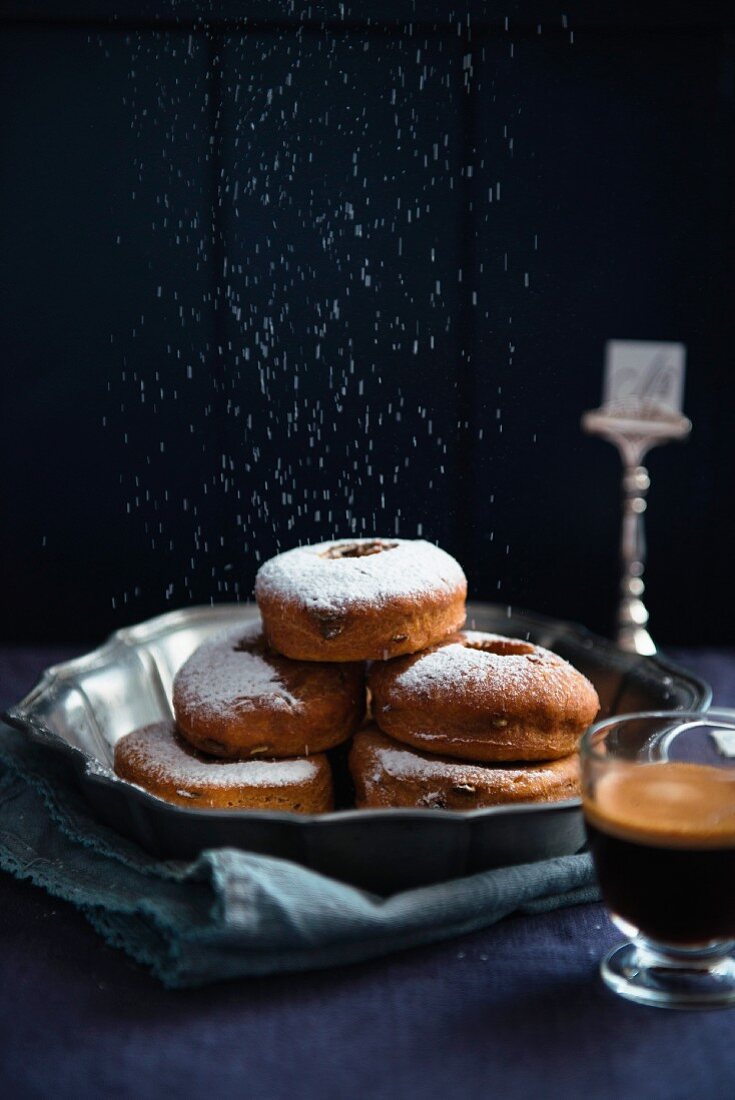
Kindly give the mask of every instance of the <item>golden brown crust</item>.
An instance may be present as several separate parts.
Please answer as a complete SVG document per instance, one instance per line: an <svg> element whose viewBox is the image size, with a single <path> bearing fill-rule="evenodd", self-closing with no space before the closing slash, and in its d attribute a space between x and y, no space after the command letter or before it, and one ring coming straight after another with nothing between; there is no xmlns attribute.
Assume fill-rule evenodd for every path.
<svg viewBox="0 0 735 1100"><path fill-rule="evenodd" d="M406 600L396 599L394 606L388 609L366 609L345 611L340 618L340 626L343 636L339 639L327 639L321 635L322 623L318 615L289 601L273 598L261 601L261 611L267 636L274 649L285 650L305 661L321 662L325 661L342 662L361 660L383 661L400 654L416 652L455 632L465 622L465 593L458 593L449 601L427 596L419 607Z"/></svg>
<svg viewBox="0 0 735 1100"><path fill-rule="evenodd" d="M357 808L399 807L436 808L465 811L502 804L552 802L580 796L579 760L577 753L551 762L520 764L499 764L493 767L420 752L392 740L372 725L356 733L348 760L356 791Z"/></svg>
<svg viewBox="0 0 735 1100"><path fill-rule="evenodd" d="M229 628L201 645L177 673L174 681L173 706L180 733L195 747L205 753L225 758L292 757L321 752L346 740L361 723L365 710L364 665L359 663L321 664L293 661L268 648L259 622Z"/></svg>
<svg viewBox="0 0 735 1100"><path fill-rule="evenodd" d="M423 751L483 762L561 759L575 751L580 736L596 716L600 703L594 688L584 676L557 655L526 642L468 630L423 653L372 666L368 677L373 717L384 733Z"/></svg>
<svg viewBox="0 0 735 1100"><path fill-rule="evenodd" d="M191 748L178 734L173 721L164 721L134 731L120 739L115 746L115 771L120 777L145 789L166 801L191 808L268 810L284 812L315 813L329 812L333 807L332 774L326 755L315 755L306 759L252 760L233 762L205 757Z"/></svg>
<svg viewBox="0 0 735 1100"><path fill-rule="evenodd" d="M303 547L280 555L261 566L256 582L256 597L270 645L292 658L308 661L334 661L383 660L403 654L414 653L445 638L463 625L465 618L466 578L455 560L435 546L422 541L354 539Z"/></svg>

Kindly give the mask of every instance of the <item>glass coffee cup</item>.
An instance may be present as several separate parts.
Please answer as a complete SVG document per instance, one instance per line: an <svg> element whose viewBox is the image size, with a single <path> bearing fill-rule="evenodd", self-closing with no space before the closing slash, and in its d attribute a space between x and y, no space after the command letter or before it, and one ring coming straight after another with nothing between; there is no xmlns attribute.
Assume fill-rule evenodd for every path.
<svg viewBox="0 0 735 1100"><path fill-rule="evenodd" d="M613 949L600 964L603 981L618 994L640 1003L675 1008L710 1008L735 1005L735 760L723 747L728 737L735 740L735 711L714 710L705 713L659 712L618 716L598 722L587 731L581 743L583 806L588 838L604 900L615 923L631 940Z"/></svg>

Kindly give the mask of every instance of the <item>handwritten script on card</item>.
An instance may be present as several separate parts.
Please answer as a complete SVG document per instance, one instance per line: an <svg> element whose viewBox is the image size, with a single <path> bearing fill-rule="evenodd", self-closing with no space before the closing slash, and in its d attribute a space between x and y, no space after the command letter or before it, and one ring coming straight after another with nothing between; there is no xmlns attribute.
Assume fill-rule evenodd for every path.
<svg viewBox="0 0 735 1100"><path fill-rule="evenodd" d="M682 408L686 350L682 343L613 340L607 341L603 399L604 406L626 405L629 409L639 405L642 409L655 407L667 412L680 413Z"/></svg>

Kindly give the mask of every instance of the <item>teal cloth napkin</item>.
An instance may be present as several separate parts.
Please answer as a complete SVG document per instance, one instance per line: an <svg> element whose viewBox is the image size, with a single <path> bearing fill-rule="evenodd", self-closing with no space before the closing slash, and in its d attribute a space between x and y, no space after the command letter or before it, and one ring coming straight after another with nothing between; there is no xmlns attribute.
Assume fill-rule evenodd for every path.
<svg viewBox="0 0 735 1100"><path fill-rule="evenodd" d="M481 929L514 912L538 912L595 899L598 895L589 855L578 855L491 871L382 898L292 863L231 848L204 851L194 862L168 861L155 858L99 822L52 756L14 730L2 725L0 732L0 867L19 878L29 880L78 907L107 942L126 951L169 987L194 987L225 978L328 967L359 961Z"/></svg>

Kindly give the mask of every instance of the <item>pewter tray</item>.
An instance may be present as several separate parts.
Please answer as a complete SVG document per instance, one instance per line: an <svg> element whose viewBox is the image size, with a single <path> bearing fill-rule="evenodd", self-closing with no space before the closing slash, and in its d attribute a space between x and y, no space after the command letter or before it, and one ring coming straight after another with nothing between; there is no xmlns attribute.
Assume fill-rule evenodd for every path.
<svg viewBox="0 0 735 1100"><path fill-rule="evenodd" d="M116 777L111 770L115 741L132 729L171 715L171 689L175 671L210 632L237 621L246 621L258 615L254 605L225 605L172 612L114 634L106 644L88 655L50 668L30 694L9 712L6 719L62 758L101 819L154 853L171 858L187 858L206 848L232 846L296 861L325 874L383 894L501 866L549 858L578 851L585 841L580 801L504 806L462 813L428 809L343 810L312 816L270 812L205 810L172 805ZM654 709L702 709L709 706L712 691L699 678L660 659L630 655L579 627L519 612L508 615L504 607L479 603L468 605L468 626L525 638L556 651L592 679L601 698L603 715ZM344 752L334 751L339 806L349 806L349 785Z"/></svg>

